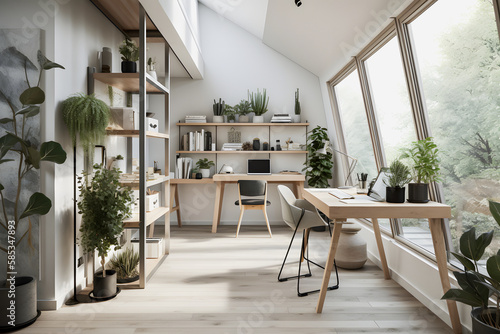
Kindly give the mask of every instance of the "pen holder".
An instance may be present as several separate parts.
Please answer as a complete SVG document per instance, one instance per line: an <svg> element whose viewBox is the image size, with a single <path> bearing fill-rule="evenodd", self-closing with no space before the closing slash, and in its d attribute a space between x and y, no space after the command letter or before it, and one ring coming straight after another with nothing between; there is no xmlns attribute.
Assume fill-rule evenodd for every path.
<svg viewBox="0 0 500 334"><path fill-rule="evenodd" d="M366 180L364 181L359 181L359 185L358 185L360 189L366 189L367 180L366 182Z"/></svg>

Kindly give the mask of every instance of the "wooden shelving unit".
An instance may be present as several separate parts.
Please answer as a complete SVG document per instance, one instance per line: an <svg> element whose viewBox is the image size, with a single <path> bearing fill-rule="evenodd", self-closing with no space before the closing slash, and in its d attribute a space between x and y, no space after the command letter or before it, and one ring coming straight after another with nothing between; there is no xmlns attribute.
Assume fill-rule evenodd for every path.
<svg viewBox="0 0 500 334"><path fill-rule="evenodd" d="M152 210L154 211L146 212L146 218L145 225L148 226L155 222L158 219L165 215L169 212L169 208L167 207L159 207L159 208ZM132 217L124 221L123 224L124 228L136 228L136 229L140 228L140 223L139 214L137 213L138 214L133 214Z"/></svg>
<svg viewBox="0 0 500 334"><path fill-rule="evenodd" d="M158 178L153 180L150 180L146 182L146 187L150 187L156 185L169 181L169 176L165 176L163 175ZM134 190L139 189L139 181L130 181L124 182L126 181L121 181L122 186L128 187Z"/></svg>
<svg viewBox="0 0 500 334"><path fill-rule="evenodd" d="M108 130L106 131L108 135L114 135L118 136L129 137L138 138L139 136L139 130ZM146 131L146 137L151 138L169 139L169 135L165 133L154 132L150 131Z"/></svg>
<svg viewBox="0 0 500 334"><path fill-rule="evenodd" d="M139 73L94 73L93 78L103 83L114 87L126 92L133 93L139 93L140 88L139 81ZM169 89L162 84L146 73L146 92L149 94L162 94L169 93Z"/></svg>
<svg viewBox="0 0 500 334"><path fill-rule="evenodd" d="M236 126L274 126L272 127L284 126L288 127L293 126L309 126L309 123L182 123L180 122L175 124L178 126L215 126L224 127L231 126L229 127Z"/></svg>
<svg viewBox="0 0 500 334"><path fill-rule="evenodd" d="M307 151L299 150L284 150L282 151L176 151L177 154L305 154L309 153Z"/></svg>

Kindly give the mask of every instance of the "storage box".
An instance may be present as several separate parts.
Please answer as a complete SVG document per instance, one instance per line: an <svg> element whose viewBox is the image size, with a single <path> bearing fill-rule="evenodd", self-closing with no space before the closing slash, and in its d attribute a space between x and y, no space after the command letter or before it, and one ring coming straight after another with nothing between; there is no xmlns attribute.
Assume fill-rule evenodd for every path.
<svg viewBox="0 0 500 334"><path fill-rule="evenodd" d="M164 254L164 245L163 238L146 238L146 258L151 258L156 259L160 257ZM139 240L138 238L134 238L131 240L132 246L135 252L139 252Z"/></svg>
<svg viewBox="0 0 500 334"><path fill-rule="evenodd" d="M110 108L111 116L111 121L109 127L113 129L120 130L135 130L139 129L139 119L138 112L131 108L126 108L122 107L120 108Z"/></svg>
<svg viewBox="0 0 500 334"><path fill-rule="evenodd" d="M147 129L145 130L155 132L159 132L159 123L157 119L151 118L146 118L146 125Z"/></svg>
<svg viewBox="0 0 500 334"><path fill-rule="evenodd" d="M159 208L159 193L156 193L152 195L146 195L146 211L148 211L148 212L153 210Z"/></svg>

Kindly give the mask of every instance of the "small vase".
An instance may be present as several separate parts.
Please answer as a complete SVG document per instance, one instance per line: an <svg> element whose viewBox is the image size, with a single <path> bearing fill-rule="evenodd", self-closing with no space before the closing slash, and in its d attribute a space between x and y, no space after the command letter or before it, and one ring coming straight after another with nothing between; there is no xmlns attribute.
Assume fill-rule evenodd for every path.
<svg viewBox="0 0 500 334"><path fill-rule="evenodd" d="M262 115L260 116L255 115L253 118L253 123L263 123L264 121L264 117Z"/></svg>
<svg viewBox="0 0 500 334"><path fill-rule="evenodd" d="M337 251L335 255L335 260L338 267L346 269L358 269L362 267L367 260L367 242L357 233L362 229L355 224L348 224L343 224L341 231L342 235L339 240Z"/></svg>
<svg viewBox="0 0 500 334"><path fill-rule="evenodd" d="M103 47L103 50L101 54L101 72L104 73L111 73L112 71L112 55L111 48L107 47Z"/></svg>
<svg viewBox="0 0 500 334"><path fill-rule="evenodd" d="M386 187L386 202L391 203L404 203L405 201L405 188L403 187Z"/></svg>
<svg viewBox="0 0 500 334"><path fill-rule="evenodd" d="M214 115L213 118L213 123L224 123L224 116L221 115L221 116Z"/></svg>
<svg viewBox="0 0 500 334"><path fill-rule="evenodd" d="M200 171L202 175L203 178L209 178L210 176L210 169L200 169Z"/></svg>
<svg viewBox="0 0 500 334"><path fill-rule="evenodd" d="M255 151L259 151L260 149L260 140L258 139L254 139L253 142L253 150Z"/></svg>
<svg viewBox="0 0 500 334"><path fill-rule="evenodd" d="M136 73L137 71L137 66L136 62L130 61L122 61L121 65L121 69L122 73Z"/></svg>
<svg viewBox="0 0 500 334"><path fill-rule="evenodd" d="M248 123L249 121L249 116L247 115L240 115L239 118L239 123Z"/></svg>
<svg viewBox="0 0 500 334"><path fill-rule="evenodd" d="M301 115L299 114L294 114L293 117L293 122L296 123L301 123Z"/></svg>
<svg viewBox="0 0 500 334"><path fill-rule="evenodd" d="M155 80L157 80L157 75L156 71L152 70L154 71L147 71L148 74Z"/></svg>

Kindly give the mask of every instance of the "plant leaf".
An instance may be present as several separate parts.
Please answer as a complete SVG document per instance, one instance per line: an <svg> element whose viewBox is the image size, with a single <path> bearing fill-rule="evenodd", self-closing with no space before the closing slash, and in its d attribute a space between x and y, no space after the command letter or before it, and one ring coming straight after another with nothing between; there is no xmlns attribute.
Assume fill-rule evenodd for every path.
<svg viewBox="0 0 500 334"><path fill-rule="evenodd" d="M482 301L474 294L463 290L457 289L450 289L443 295L441 299L452 300L463 303L467 305L469 305L473 307L478 307L483 306Z"/></svg>
<svg viewBox="0 0 500 334"><path fill-rule="evenodd" d="M13 122L13 119L7 118L4 118L0 119L0 124L6 124L10 122Z"/></svg>
<svg viewBox="0 0 500 334"><path fill-rule="evenodd" d="M481 259L487 246L491 243L493 235L493 231L482 233L476 240L475 233L475 229L474 227L463 233L460 239L460 250L463 255L470 259L477 261Z"/></svg>
<svg viewBox="0 0 500 334"><path fill-rule="evenodd" d="M452 252L452 253L462 264L467 269L465 270L470 270L474 271L475 269L475 267L472 261L471 261L466 257L458 253Z"/></svg>
<svg viewBox="0 0 500 334"><path fill-rule="evenodd" d="M0 164L7 162L14 161L14 159L2 159L1 161L0 159Z"/></svg>
<svg viewBox="0 0 500 334"><path fill-rule="evenodd" d="M22 104L25 105L29 105L40 104L44 102L45 100L45 94L43 90L41 88L37 87L32 87L27 89L21 94L19 99Z"/></svg>
<svg viewBox="0 0 500 334"><path fill-rule="evenodd" d="M34 148L32 147L28 147L27 149L28 155L26 159L29 164L33 165L34 168L39 169L40 167L40 152Z"/></svg>
<svg viewBox="0 0 500 334"><path fill-rule="evenodd" d="M48 213L52 205L50 199L40 192L36 192L31 196L27 205L20 217L20 219L33 215L44 215Z"/></svg>
<svg viewBox="0 0 500 334"><path fill-rule="evenodd" d="M500 282L500 256L498 255L493 255L487 260L487 264L486 266L488 273L492 279L498 281L496 282Z"/></svg>
<svg viewBox="0 0 500 334"><path fill-rule="evenodd" d="M490 211L492 215L496 221L499 226L500 226L500 203L493 201L489 200L489 205Z"/></svg>
<svg viewBox="0 0 500 334"><path fill-rule="evenodd" d="M3 185L1 183L0 185L0 191L4 190L5 189Z"/></svg>
<svg viewBox="0 0 500 334"><path fill-rule="evenodd" d="M0 159L4 157L11 148L18 142L18 138L11 134L9 133L4 136L0 138Z"/></svg>
<svg viewBox="0 0 500 334"><path fill-rule="evenodd" d="M47 70L54 68L58 68L65 69L62 65L58 64L47 59L40 50L38 50L37 57L37 59L42 69Z"/></svg>
<svg viewBox="0 0 500 334"><path fill-rule="evenodd" d="M26 107L25 107L20 110L16 113L16 115L20 115L24 114L27 117L32 117L37 115L40 111L40 107L35 105L31 105Z"/></svg>
<svg viewBox="0 0 500 334"><path fill-rule="evenodd" d="M41 161L47 161L54 162L58 164L63 164L66 160L67 154L59 143L52 141L48 141L50 142L46 142L42 143L40 151Z"/></svg>

